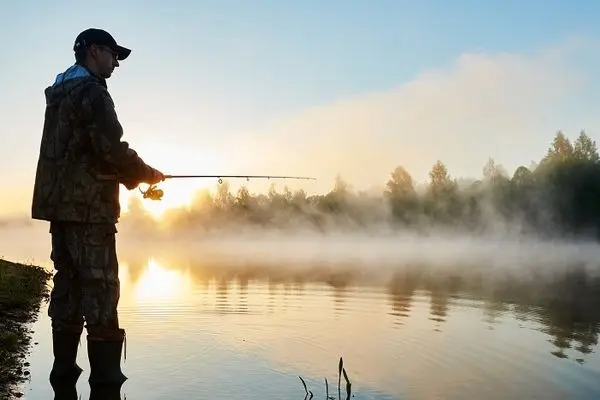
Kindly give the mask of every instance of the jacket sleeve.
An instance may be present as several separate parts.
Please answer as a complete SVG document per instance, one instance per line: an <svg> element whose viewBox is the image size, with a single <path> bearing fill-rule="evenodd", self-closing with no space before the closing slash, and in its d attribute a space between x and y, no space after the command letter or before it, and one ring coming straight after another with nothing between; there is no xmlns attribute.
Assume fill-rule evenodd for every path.
<svg viewBox="0 0 600 400"><path fill-rule="evenodd" d="M94 153L98 156L116 172L120 182L125 184L128 189L134 188L140 183L151 179L153 171L126 141L122 141L123 130L117 116L112 98L105 88L97 90L92 90L93 94L89 101L89 105L92 119L90 135L90 140Z"/></svg>

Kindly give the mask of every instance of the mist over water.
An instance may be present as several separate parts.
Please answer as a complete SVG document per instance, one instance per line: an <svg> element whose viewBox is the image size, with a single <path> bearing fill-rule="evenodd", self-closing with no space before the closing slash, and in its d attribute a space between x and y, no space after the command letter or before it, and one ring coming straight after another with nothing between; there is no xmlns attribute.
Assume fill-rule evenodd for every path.
<svg viewBox="0 0 600 400"><path fill-rule="evenodd" d="M120 319L128 331L128 360L124 367L131 377L121 391L128 399L229 397L254 399L271 398L303 398L304 391L297 375L302 375L317 398L324 393L323 377L327 377L332 388L337 380L337 360L343 355L356 398L369 399L421 398L441 395L448 398L569 397L589 398L599 394L600 360L596 355L600 316L597 305L600 300L600 246L592 241L551 239L505 233L479 235L449 230L329 230L254 228L212 231L164 227L147 227L124 216L117 235L122 295L119 308ZM27 226L17 224L0 230L3 257L50 266L48 225L35 222ZM36 326L36 345L31 360L32 380L25 392L29 399L41 399L53 395L46 379L51 363L51 341L45 307ZM86 399L90 390L85 379L80 379L77 390ZM83 345L77 360L89 372Z"/></svg>
<svg viewBox="0 0 600 400"><path fill-rule="evenodd" d="M386 283L396 272L419 268L424 270L467 275L474 271L492 276L508 275L527 278L534 272L541 278L577 270L595 277L600 273L600 244L591 240L544 239L533 235L485 234L479 235L440 229L424 233L408 230L365 232L358 230L320 232L305 230L280 230L265 228L241 229L237 232L227 231L213 232L167 229L146 229L130 223L126 218L118 226L117 240L119 256L126 259L144 256L167 257L172 261L180 255L186 259L194 259L206 265L211 264L227 269L236 268L262 270L277 274L323 271L353 273L353 284ZM50 237L47 223L35 222L27 225L17 224L0 228L1 257L49 265Z"/></svg>

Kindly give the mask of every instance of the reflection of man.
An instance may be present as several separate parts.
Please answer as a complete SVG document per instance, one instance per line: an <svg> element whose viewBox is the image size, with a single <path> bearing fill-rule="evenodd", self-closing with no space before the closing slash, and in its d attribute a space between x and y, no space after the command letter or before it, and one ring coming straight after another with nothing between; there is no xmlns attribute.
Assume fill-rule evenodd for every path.
<svg viewBox="0 0 600 400"><path fill-rule="evenodd" d="M117 308L120 292L115 244L116 224L120 215L119 182L132 189L142 182L150 184L164 180L163 174L147 165L121 138L123 131L116 115L111 97L107 90L106 81L120 62L129 56L130 50L118 45L109 33L96 29L90 29L81 33L76 39L74 47L76 64L57 76L53 85L45 90L46 112L32 200L32 218L49 221L52 240L51 258L56 270L49 308L52 323L54 362L50 378L51 382L76 381L82 370L76 363L77 348L85 319L89 360L91 369L89 383L122 383L127 379L121 371L120 360L125 333L119 326Z"/></svg>

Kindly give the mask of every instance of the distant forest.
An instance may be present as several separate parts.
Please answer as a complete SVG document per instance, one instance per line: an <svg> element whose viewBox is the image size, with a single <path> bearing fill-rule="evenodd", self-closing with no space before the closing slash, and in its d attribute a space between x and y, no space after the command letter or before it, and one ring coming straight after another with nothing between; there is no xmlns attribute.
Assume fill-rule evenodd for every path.
<svg viewBox="0 0 600 400"><path fill-rule="evenodd" d="M178 228L229 229L244 227L304 228L325 231L332 228L345 229L366 229L385 226L390 229L411 229L425 232L432 229L448 228L473 232L486 232L500 229L517 233L535 234L547 237L600 237L600 160L596 143L583 130L573 142L560 130L551 142L545 156L532 166L519 166L511 177L503 167L490 158L482 170L481 178L465 184L451 175L443 161L439 160L433 164L424 190L417 190L416 183L407 169L400 164L391 172L384 191L379 196L364 192L355 192L339 175L330 193L308 197L303 190L292 192L286 188L279 193L273 185L267 194L251 194L245 185L232 194L228 182L218 185L214 195L207 190L199 192L191 208L170 210L162 223ZM151 223L150 218L144 215L139 198L130 204L131 214L126 218Z"/></svg>

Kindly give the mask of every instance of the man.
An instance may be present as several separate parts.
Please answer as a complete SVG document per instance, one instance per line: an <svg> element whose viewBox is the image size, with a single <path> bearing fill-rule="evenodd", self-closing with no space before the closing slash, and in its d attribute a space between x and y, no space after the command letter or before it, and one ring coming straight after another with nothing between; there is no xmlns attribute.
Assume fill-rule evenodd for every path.
<svg viewBox="0 0 600 400"><path fill-rule="evenodd" d="M98 29L88 29L78 35L74 43L75 64L57 76L54 84L45 90L46 109L32 200L32 219L49 221L52 244L51 258L56 270L49 308L52 325L54 362L50 377L51 383L76 382L82 370L76 363L77 347L85 323L89 360L91 369L89 383L122 383L128 378L121 372L120 361L125 332L119 325L117 307L120 291L115 243L116 225L120 216L119 183L131 190L141 183L153 184L164 180L164 175L146 164L126 142L121 140L123 132L106 85L115 68L130 55L131 50L119 45L108 32Z"/></svg>

